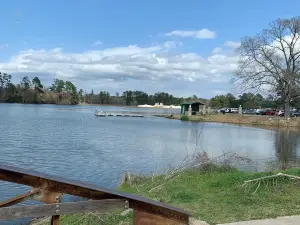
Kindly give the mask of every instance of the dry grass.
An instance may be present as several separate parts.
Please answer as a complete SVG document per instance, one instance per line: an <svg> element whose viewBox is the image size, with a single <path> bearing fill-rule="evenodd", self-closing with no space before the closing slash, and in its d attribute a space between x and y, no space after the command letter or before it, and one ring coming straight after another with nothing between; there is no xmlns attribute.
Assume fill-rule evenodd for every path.
<svg viewBox="0 0 300 225"><path fill-rule="evenodd" d="M215 115L197 116L199 115L191 116L189 117L189 121L196 122L212 122L225 123L238 124L259 125L264 126L285 127L300 127L300 119L296 118L291 118L287 120L281 117L269 116L244 115L234 114L213 114ZM180 119L182 115L173 115L172 117L168 117L168 118L173 119Z"/></svg>

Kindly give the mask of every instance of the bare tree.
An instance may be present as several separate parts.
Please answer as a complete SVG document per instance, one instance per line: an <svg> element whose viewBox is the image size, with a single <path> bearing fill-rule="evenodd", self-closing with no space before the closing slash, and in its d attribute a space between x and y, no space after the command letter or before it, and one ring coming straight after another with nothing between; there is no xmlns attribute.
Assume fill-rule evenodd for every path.
<svg viewBox="0 0 300 225"><path fill-rule="evenodd" d="M253 37L244 37L237 51L240 54L239 67L236 73L237 77L236 81L245 89L267 89L278 94L284 103L285 115L286 119L290 114L290 104L293 99L294 98L300 95L299 89L300 83L300 42L299 38L300 24L300 17L295 17L291 19L279 19L270 23L269 28L264 30L260 33Z"/></svg>

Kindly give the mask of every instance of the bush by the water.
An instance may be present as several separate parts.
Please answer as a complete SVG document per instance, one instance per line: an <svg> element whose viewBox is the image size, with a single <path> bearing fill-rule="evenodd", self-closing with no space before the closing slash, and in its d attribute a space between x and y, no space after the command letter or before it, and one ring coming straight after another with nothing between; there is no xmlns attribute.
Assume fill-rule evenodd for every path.
<svg viewBox="0 0 300 225"><path fill-rule="evenodd" d="M180 119L183 121L189 121L189 117L186 115L182 115Z"/></svg>

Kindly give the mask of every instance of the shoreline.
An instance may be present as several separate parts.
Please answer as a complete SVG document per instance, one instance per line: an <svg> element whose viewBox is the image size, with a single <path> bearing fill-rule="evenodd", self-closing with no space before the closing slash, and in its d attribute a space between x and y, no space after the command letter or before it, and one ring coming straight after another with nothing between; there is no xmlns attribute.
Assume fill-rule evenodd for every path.
<svg viewBox="0 0 300 225"><path fill-rule="evenodd" d="M299 128L300 130L300 118L291 118L287 120L283 118L279 117L271 116L259 116L261 115L255 116L249 115L227 114L223 115L219 114L215 114L213 115L198 116L198 115L189 116L187 121L194 122L205 122L210 123L208 122L222 123L238 125L244 125L261 126L278 128L283 127L288 127ZM181 115L170 115L162 117L169 119L181 120Z"/></svg>

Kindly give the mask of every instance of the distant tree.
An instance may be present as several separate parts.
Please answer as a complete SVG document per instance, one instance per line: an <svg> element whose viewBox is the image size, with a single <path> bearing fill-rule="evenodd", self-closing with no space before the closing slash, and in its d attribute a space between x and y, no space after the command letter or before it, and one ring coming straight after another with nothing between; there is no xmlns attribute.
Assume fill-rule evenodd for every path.
<svg viewBox="0 0 300 225"><path fill-rule="evenodd" d="M28 76L27 76L23 77L23 78L21 82L22 86L24 87L25 91L29 90L31 85L31 81L29 80Z"/></svg>
<svg viewBox="0 0 300 225"><path fill-rule="evenodd" d="M12 76L8 74L4 73L3 73L2 77L3 87L4 85L7 89L10 85L10 88L11 86L10 83L11 85L11 80Z"/></svg>
<svg viewBox="0 0 300 225"><path fill-rule="evenodd" d="M227 93L226 96L227 100L228 98L229 103L229 107L232 108L237 108L239 106L239 102L235 97L233 94L229 93Z"/></svg>
<svg viewBox="0 0 300 225"><path fill-rule="evenodd" d="M284 103L285 113L286 119L290 114L290 104L293 98L299 97L300 71L300 51L299 46L300 42L299 38L300 26L300 17L295 17L291 19L279 19L271 23L268 29L263 30L261 33L253 37L245 37L242 41L238 51L240 55L239 68L237 71L237 80L246 89L268 88L270 90L278 93Z"/></svg>
<svg viewBox="0 0 300 225"><path fill-rule="evenodd" d="M77 91L77 89L75 85L71 82L70 81L66 81L65 84L65 88L64 88L67 93L68 96L70 96L70 100L72 105L78 104L79 98Z"/></svg>
<svg viewBox="0 0 300 225"><path fill-rule="evenodd" d="M39 89L37 88L42 89L43 88L43 84L42 86L40 79L38 77L34 77L32 81L32 85L33 84L35 89Z"/></svg>
<svg viewBox="0 0 300 225"><path fill-rule="evenodd" d="M133 101L133 92L131 91L125 91L126 92L123 92L122 96L125 100L126 104L126 106L132 105L131 104Z"/></svg>
<svg viewBox="0 0 300 225"><path fill-rule="evenodd" d="M0 86L3 87L4 87L4 81L2 73L0 71Z"/></svg>
<svg viewBox="0 0 300 225"><path fill-rule="evenodd" d="M80 102L83 102L84 100L83 95L83 91L81 88L78 93L78 97Z"/></svg>
<svg viewBox="0 0 300 225"><path fill-rule="evenodd" d="M51 91L58 93L60 93L64 90L65 86L65 82L63 80L55 79L54 82L50 88Z"/></svg>
<svg viewBox="0 0 300 225"><path fill-rule="evenodd" d="M210 100L210 106L214 108L224 108L229 107L229 100L226 95L218 95L214 97Z"/></svg>

